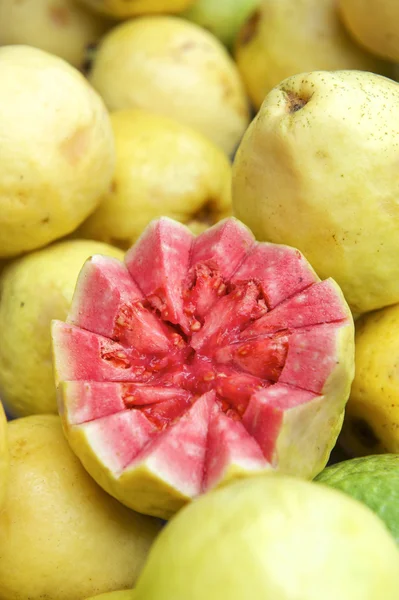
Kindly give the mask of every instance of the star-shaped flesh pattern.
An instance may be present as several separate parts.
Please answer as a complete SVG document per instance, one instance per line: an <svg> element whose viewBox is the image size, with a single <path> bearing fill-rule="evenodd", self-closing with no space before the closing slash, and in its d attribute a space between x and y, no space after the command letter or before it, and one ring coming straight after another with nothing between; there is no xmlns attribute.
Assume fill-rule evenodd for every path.
<svg viewBox="0 0 399 600"><path fill-rule="evenodd" d="M53 327L55 364L59 387L60 411L72 447L98 482L128 506L166 518L188 500L230 479L275 468L283 470L292 462L287 434L297 418L308 448L313 435L315 448L331 443L319 439L319 432L311 429L315 414L338 420L346 398L327 397L346 368L340 362L341 346L354 332L349 312L338 286L331 280L320 281L301 253L290 247L256 242L250 232L236 219L227 219L196 238L181 224L164 217L152 223L125 257L125 264L113 258L94 256L82 268L67 323L56 321ZM315 450L315 456L303 457L305 475L310 475L320 457ZM295 434L296 452L301 453L301 442ZM337 407L322 409L329 401Z"/></svg>

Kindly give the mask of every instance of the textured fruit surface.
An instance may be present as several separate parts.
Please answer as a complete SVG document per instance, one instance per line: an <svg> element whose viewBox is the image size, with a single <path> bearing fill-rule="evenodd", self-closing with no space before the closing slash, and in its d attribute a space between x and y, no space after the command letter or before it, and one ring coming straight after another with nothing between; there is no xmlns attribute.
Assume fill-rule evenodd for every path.
<svg viewBox="0 0 399 600"><path fill-rule="evenodd" d="M210 31L215 35L228 47L232 47L240 28L249 16L259 5L262 0L219 0L216 2L213 0L196 0L194 4L186 11L181 15L188 19Z"/></svg>
<svg viewBox="0 0 399 600"><path fill-rule="evenodd" d="M110 25L102 17L96 16L73 0L35 0L21 3L17 0L3 0L0 4L0 45L23 44L39 48L62 58L73 65L79 68L83 65L87 46L96 43Z"/></svg>
<svg viewBox="0 0 399 600"><path fill-rule="evenodd" d="M11 421L8 426L11 461L9 488L4 510L0 515L0 597L9 600L79 600L97 594L132 587L143 565L150 546L159 531L159 522L129 510L103 491L86 472L70 449L64 437L59 417L55 415L36 415Z"/></svg>
<svg viewBox="0 0 399 600"><path fill-rule="evenodd" d="M3 407L0 401L0 511L2 510L5 499L8 482L9 470L9 458L8 443L7 422Z"/></svg>
<svg viewBox="0 0 399 600"><path fill-rule="evenodd" d="M139 18L117 26L104 37L97 50L89 79L96 90L100 93L109 109L113 111L128 108L141 108L173 118L200 131L229 154L235 149L249 122L249 112L244 87L236 66L226 49L215 36L187 20L169 16Z"/></svg>
<svg viewBox="0 0 399 600"><path fill-rule="evenodd" d="M233 208L235 215L246 223L260 240L291 245L303 252L321 278L333 277L340 286L354 313L362 313L399 301L399 284L397 258L399 252L398 213L399 180L396 174L399 157L399 131L391 126L399 117L399 84L376 74L357 71L320 71L294 76L282 82L268 94L261 109L248 129L237 152L233 169Z"/></svg>
<svg viewBox="0 0 399 600"><path fill-rule="evenodd" d="M286 78L301 73L318 70L331 70L354 69L382 73L388 72L388 66L382 61L357 45L351 38L340 21L335 0L262 0L259 9L251 15L238 36L235 47L235 55L239 69L255 107L259 108L268 92Z"/></svg>
<svg viewBox="0 0 399 600"><path fill-rule="evenodd" d="M338 5L341 17L348 30L355 40L359 44L375 54L391 60L395 62L399 62L399 5L397 0L339 0Z"/></svg>
<svg viewBox="0 0 399 600"><path fill-rule="evenodd" d="M235 478L275 469L311 478L324 467L339 431L353 373L353 321L338 286L331 280L320 281L300 252L290 247L256 243L250 231L235 219L226 219L195 238L186 227L166 217L152 222L125 256L125 263L98 255L87 262L79 277L67 323L54 321L53 341L60 410L68 440L88 471L105 489L133 509L166 518L195 496Z"/></svg>
<svg viewBox="0 0 399 600"><path fill-rule="evenodd" d="M42 246L73 231L97 206L110 185L114 167L114 148L111 124L105 107L101 99L78 71L61 59L36 48L25 46L5 46L0 49L0 105L1 156L0 169L0 257L13 256Z"/></svg>
<svg viewBox="0 0 399 600"><path fill-rule="evenodd" d="M399 353L399 304L365 315L356 321L356 337L355 375L340 440L347 453L351 456L367 455L381 453L399 453L399 378L397 364Z"/></svg>
<svg viewBox="0 0 399 600"><path fill-rule="evenodd" d="M115 140L117 161L111 189L98 208L81 227L80 232L90 238L103 240L128 250L151 220L162 215L174 218L192 227L205 229L231 212L231 164L223 151L200 133L178 122L163 116L137 109L128 109L112 113L111 119Z"/></svg>
<svg viewBox="0 0 399 600"><path fill-rule="evenodd" d="M316 481L331 486L348 494L367 505L383 520L399 546L399 454L383 454L351 459L326 468L316 477Z"/></svg>
<svg viewBox="0 0 399 600"><path fill-rule="evenodd" d="M163 530L152 548L135 590L135 600L233 600L338 600L396 600L399 587L399 553L392 537L383 524L367 507L338 491L310 482L274 475L270 475L236 483L206 495L182 510Z"/></svg>
<svg viewBox="0 0 399 600"><path fill-rule="evenodd" d="M123 255L122 251L112 246L91 240L70 240L60 242L24 256L10 263L0 276L0 329L1 333L0 356L0 396L9 414L14 417L25 416L38 413L57 413L56 390L54 382L50 328L52 319L66 319L71 302L78 275L84 263L91 255L100 253L122 259Z"/></svg>
<svg viewBox="0 0 399 600"><path fill-rule="evenodd" d="M195 0L135 0L132 2L127 2L123 0L80 0L85 4L96 11L113 17L122 18L127 18L140 15L164 13L178 13L184 10L188 7L192 5Z"/></svg>

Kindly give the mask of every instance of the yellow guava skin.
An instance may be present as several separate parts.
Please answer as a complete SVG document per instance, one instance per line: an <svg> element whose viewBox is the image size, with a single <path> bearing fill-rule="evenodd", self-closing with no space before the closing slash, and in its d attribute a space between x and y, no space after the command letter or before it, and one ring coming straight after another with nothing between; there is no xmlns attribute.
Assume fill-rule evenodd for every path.
<svg viewBox="0 0 399 600"><path fill-rule="evenodd" d="M399 553L394 540L383 523L370 509L339 491L311 482L275 475L266 475L235 483L223 489L211 492L182 510L163 530L153 546L135 589L135 600L236 600L321 600L396 600L399 583Z"/></svg>
<svg viewBox="0 0 399 600"><path fill-rule="evenodd" d="M133 587L146 558L148 551L160 528L159 522L128 510L104 492L88 475L70 449L63 435L59 418L55 415L35 415L9 422L8 428L11 459L10 478L6 503L0 518L0 597L9 600L43 600L79 600L97 594Z"/></svg>
<svg viewBox="0 0 399 600"><path fill-rule="evenodd" d="M7 419L1 401L0 402L0 515L3 508L6 496L9 473L9 459L8 442Z"/></svg>
<svg viewBox="0 0 399 600"><path fill-rule="evenodd" d="M200 133L174 120L139 109L127 109L110 114L116 145L116 167L111 190L99 207L81 226L80 231L86 238L97 239L120 246L126 250L133 244L151 220L161 216L168 216L195 228L210 226L227 215L231 209L231 164L223 151Z"/></svg>
<svg viewBox="0 0 399 600"><path fill-rule="evenodd" d="M92 85L100 94L111 111L129 108L141 108L170 117L201 132L218 145L229 155L235 149L249 122L249 113L247 97L237 67L224 46L215 36L189 21L174 16L152 16L131 20L112 29L103 39L98 48L92 69L88 76Z"/></svg>
<svg viewBox="0 0 399 600"><path fill-rule="evenodd" d="M344 24L357 43L376 55L395 62L399 62L399 6L396 0L338 0L338 6L340 15Z"/></svg>
<svg viewBox="0 0 399 600"><path fill-rule="evenodd" d="M115 158L113 135L108 113L100 97L76 69L61 59L36 48L25 46L5 46L0 49L0 78L2 83L0 93L0 130L2 134L0 176L0 258L15 256L43 246L54 240L70 233L95 209L109 188L114 170Z"/></svg>
<svg viewBox="0 0 399 600"><path fill-rule="evenodd" d="M94 14L73 0L31 0L27 2L20 2L16 0L3 0L0 4L0 45L7 45L21 44L38 48L62 58L77 68L81 68L84 64L87 46L96 43L111 25L104 18Z"/></svg>
<svg viewBox="0 0 399 600"><path fill-rule="evenodd" d="M235 58L250 97L255 107L259 109L267 93L283 80L298 73L320 70L331 70L354 69L386 74L389 68L386 64L360 47L353 41L340 21L335 0L278 0L263 0L258 10L253 13L238 35L235 46Z"/></svg>
<svg viewBox="0 0 399 600"><path fill-rule="evenodd" d="M131 17L136 17L141 15L154 14L173 14L182 12L193 4L196 0L135 0L128 2L121 0L80 0L88 7L96 12L120 19L127 19Z"/></svg>
<svg viewBox="0 0 399 600"><path fill-rule="evenodd" d="M126 590L124 591L118 591L105 594L102 594L98 596L92 597L91 598L86 600L133 600L134 598L134 590Z"/></svg>
<svg viewBox="0 0 399 600"><path fill-rule="evenodd" d="M355 352L355 375L347 407L343 429L340 436L340 442L349 455L360 456L381 453L392 453L399 454L399 379L397 371L397 363L399 355L399 304L364 315L356 323Z"/></svg>
<svg viewBox="0 0 399 600"><path fill-rule="evenodd" d="M398 201L399 185L395 170L399 160L399 132L392 125L399 117L399 84L376 74L359 71L315 72L296 75L283 81L268 94L258 114L246 132L236 156L233 168L232 200L234 214L251 228L258 239L291 245L301 250L322 279L332 277L340 286L353 312L359 314L399 302L399 279L397 275L397 258L399 251Z"/></svg>
<svg viewBox="0 0 399 600"><path fill-rule="evenodd" d="M106 244L90 240L68 240L59 242L15 260L8 265L0 276L0 327L1 333L0 356L0 395L10 415L18 417L39 413L57 413L56 391L53 372L50 329L52 318L66 318L71 302L78 275L86 259L95 254L102 254L123 260L123 252L119 249Z"/></svg>

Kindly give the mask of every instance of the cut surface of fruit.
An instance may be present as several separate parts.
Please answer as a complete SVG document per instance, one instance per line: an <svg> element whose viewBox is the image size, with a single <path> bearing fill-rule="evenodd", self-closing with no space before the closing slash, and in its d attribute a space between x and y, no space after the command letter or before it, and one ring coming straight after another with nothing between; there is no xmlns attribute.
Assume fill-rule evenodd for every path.
<svg viewBox="0 0 399 600"><path fill-rule="evenodd" d="M153 221L126 255L124 262L100 256L91 257L81 271L67 322L54 321L52 332L59 407L68 441L88 471L107 491L137 511L167 518L191 499L232 479L275 469L311 478L325 466L338 434L353 375L353 323L349 309L337 285L331 280L320 281L301 253L290 247L256 242L250 231L234 218L226 219L195 238L186 227L166 217Z"/></svg>

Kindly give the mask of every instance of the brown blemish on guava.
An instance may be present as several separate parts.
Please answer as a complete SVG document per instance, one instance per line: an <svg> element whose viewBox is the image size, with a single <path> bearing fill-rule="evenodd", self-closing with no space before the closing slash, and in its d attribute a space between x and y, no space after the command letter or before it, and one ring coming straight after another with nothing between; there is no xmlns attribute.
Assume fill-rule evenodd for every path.
<svg viewBox="0 0 399 600"><path fill-rule="evenodd" d="M302 109L309 101L311 97L304 97L304 95L300 95L290 90L283 90L286 96L288 112L294 113Z"/></svg>
<svg viewBox="0 0 399 600"><path fill-rule="evenodd" d="M79 162L86 152L89 144L89 135L88 126L76 128L74 133L63 141L60 145L60 151L64 158L74 167Z"/></svg>
<svg viewBox="0 0 399 600"><path fill-rule="evenodd" d="M370 425L365 419L361 418L353 418L351 422L351 427L352 431L355 436L363 446L367 448L372 449L380 445L380 439L379 439Z"/></svg>
<svg viewBox="0 0 399 600"><path fill-rule="evenodd" d="M55 26L61 27L65 27L69 24L70 20L70 15L69 11L66 7L56 6L49 6L49 13L50 19Z"/></svg>
<svg viewBox="0 0 399 600"><path fill-rule="evenodd" d="M247 45L254 38L257 33L258 28L261 18L261 10L256 10L249 18L243 26L240 32L238 40L238 46Z"/></svg>
<svg viewBox="0 0 399 600"><path fill-rule="evenodd" d="M205 202L195 214L191 217L189 221L191 222L193 221L202 223L209 226L213 225L216 221L216 208L217 204L214 198L208 198Z"/></svg>

